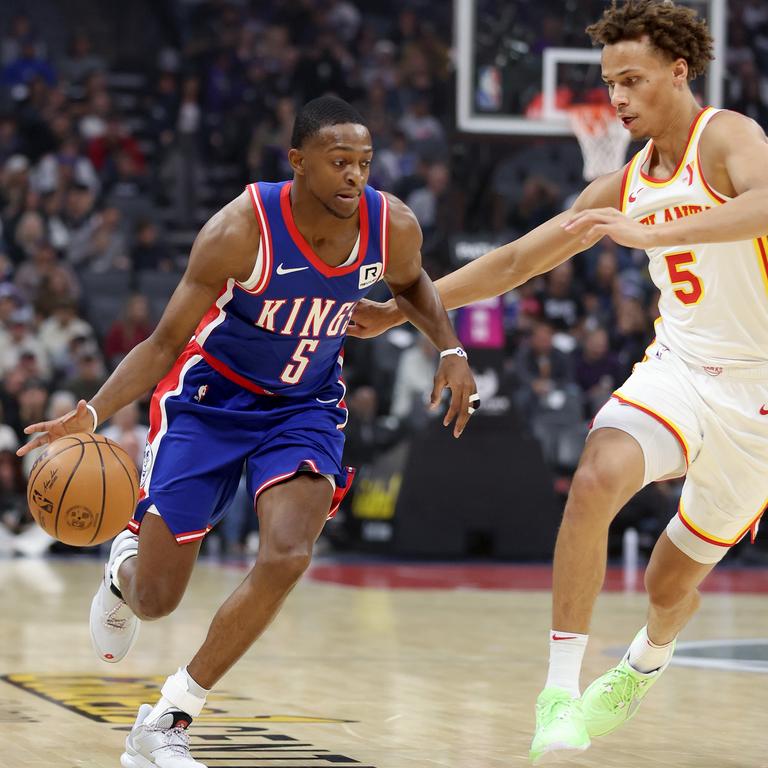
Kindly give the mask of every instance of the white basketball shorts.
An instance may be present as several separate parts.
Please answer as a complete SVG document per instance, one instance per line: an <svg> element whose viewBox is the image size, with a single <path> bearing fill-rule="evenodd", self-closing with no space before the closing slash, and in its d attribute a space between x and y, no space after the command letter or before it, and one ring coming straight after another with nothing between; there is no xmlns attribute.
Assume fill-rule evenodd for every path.
<svg viewBox="0 0 768 768"><path fill-rule="evenodd" d="M768 503L768 374L765 369L709 369L688 365L664 345L656 341L648 349L646 359L635 366L631 375L596 416L592 430L611 426L635 437L643 450L646 466L645 484L686 474L677 515L670 522L666 530L673 543L692 559L705 564L718 562L730 547L751 531L754 538L759 520ZM659 424L667 431L660 435ZM668 438L673 436L678 448Z"/></svg>

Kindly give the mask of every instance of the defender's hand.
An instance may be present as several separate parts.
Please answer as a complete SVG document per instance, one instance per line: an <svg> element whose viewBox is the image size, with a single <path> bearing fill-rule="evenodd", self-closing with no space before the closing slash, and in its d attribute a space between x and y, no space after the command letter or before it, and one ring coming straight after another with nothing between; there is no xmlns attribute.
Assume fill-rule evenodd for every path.
<svg viewBox="0 0 768 768"><path fill-rule="evenodd" d="M18 456L23 456L36 448L46 445L58 438L69 434L81 432L93 432L95 427L93 414L87 409L85 400L79 400L76 409L55 420L42 422L27 426L24 430L24 434L42 433L16 451Z"/></svg>
<svg viewBox="0 0 768 768"><path fill-rule="evenodd" d="M447 426L455 419L453 434L455 438L460 437L471 415L470 407L474 407L469 398L476 394L476 387L474 379L466 358L455 355L450 355L442 358L434 379L434 384L429 407L434 410L439 404L443 389L447 387L451 390L451 402L443 421L443 425Z"/></svg>
<svg viewBox="0 0 768 768"><path fill-rule="evenodd" d="M588 209L578 213L562 225L565 231L580 236L583 243L592 243L604 236L608 236L618 244L631 248L646 249L652 246L652 227L638 223L615 208Z"/></svg>
<svg viewBox="0 0 768 768"><path fill-rule="evenodd" d="M379 335L389 329L405 321L395 301L391 299L383 303L362 299L357 305L352 315L352 320L347 330L346 335L361 338L371 338Z"/></svg>

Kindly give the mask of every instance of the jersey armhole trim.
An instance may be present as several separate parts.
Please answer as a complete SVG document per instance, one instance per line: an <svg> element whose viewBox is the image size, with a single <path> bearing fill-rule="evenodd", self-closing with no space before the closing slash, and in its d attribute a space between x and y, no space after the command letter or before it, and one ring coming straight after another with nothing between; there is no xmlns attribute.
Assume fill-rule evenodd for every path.
<svg viewBox="0 0 768 768"><path fill-rule="evenodd" d="M619 208L620 212L626 214L627 208L627 197L629 193L629 182L633 177L635 168L642 152L642 150L637 153L625 167L620 190L620 204Z"/></svg>
<svg viewBox="0 0 768 768"><path fill-rule="evenodd" d="M723 110L711 110L708 115L701 128L701 131L696 144L696 167L697 173L707 194L718 204L724 204L730 199L714 190L707 181L704 174L700 156L700 148L704 130L714 116L720 113Z"/></svg>
<svg viewBox="0 0 768 768"><path fill-rule="evenodd" d="M759 262L762 280L767 294L768 294L768 237L761 237L754 240L755 247Z"/></svg>
<svg viewBox="0 0 768 768"><path fill-rule="evenodd" d="M389 230L388 223L389 205L386 196L383 192L379 191L382 202L380 217L380 245L382 260L382 277L386 274L388 263L388 238Z"/></svg>
<svg viewBox="0 0 768 768"><path fill-rule="evenodd" d="M264 255L263 238L260 238L256 259L252 273L245 281L236 281L236 285L240 288L250 293L254 293L256 287L261 280L263 276Z"/></svg>
<svg viewBox="0 0 768 768"><path fill-rule="evenodd" d="M237 282L238 287L254 295L262 293L267 287L271 277L272 269L273 253L271 233L258 186L258 184L254 183L247 187L260 232L260 238L259 247L253 272L245 282Z"/></svg>

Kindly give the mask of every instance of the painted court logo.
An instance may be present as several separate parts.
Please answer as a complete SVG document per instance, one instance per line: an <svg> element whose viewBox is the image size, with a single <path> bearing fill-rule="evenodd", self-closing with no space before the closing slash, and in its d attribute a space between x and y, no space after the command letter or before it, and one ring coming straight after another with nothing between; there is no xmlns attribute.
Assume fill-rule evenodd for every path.
<svg viewBox="0 0 768 768"><path fill-rule="evenodd" d="M733 639L678 642L672 661L674 665L743 672L768 674L768 638L756 638L752 639Z"/></svg>
<svg viewBox="0 0 768 768"><path fill-rule="evenodd" d="M730 639L683 641L677 643L671 662L673 666L697 667L707 669L717 669L738 672L768 674L768 637L747 639ZM605 648L605 654L616 657L626 652L626 647Z"/></svg>
<svg viewBox="0 0 768 768"><path fill-rule="evenodd" d="M357 768L376 768L352 757L314 744L307 738L307 727L315 725L327 727L340 727L356 721L325 717L284 714L259 714L254 711L254 703L243 697L217 691L211 696L205 712L195 720L191 735L193 755L212 768L244 768L249 765L267 768L290 765L296 768L328 768L353 765ZM132 726L139 706L155 696L164 679L116 676L9 674L0 679L18 689L90 720L94 726L111 725L113 730L119 732L121 741ZM295 727L301 728L298 734L291 733ZM183 727L183 720L178 720L177 725Z"/></svg>

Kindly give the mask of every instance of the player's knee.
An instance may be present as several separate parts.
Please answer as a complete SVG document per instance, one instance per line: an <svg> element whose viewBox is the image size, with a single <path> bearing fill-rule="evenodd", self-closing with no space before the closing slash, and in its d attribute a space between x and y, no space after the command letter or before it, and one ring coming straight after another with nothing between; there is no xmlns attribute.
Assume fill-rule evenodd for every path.
<svg viewBox="0 0 768 768"><path fill-rule="evenodd" d="M687 584L684 579L680 579L678 575L672 572L663 572L659 569L650 567L646 571L644 579L646 591L650 601L656 608L663 610L671 610L688 601L694 601L697 608L701 598L696 588Z"/></svg>
<svg viewBox="0 0 768 768"><path fill-rule="evenodd" d="M168 615L173 612L180 602L181 596L177 591L154 584L137 587L135 594L133 609L137 616L143 620L155 620Z"/></svg>
<svg viewBox="0 0 768 768"><path fill-rule="evenodd" d="M261 567L269 571L270 578L280 583L291 585L298 581L309 567L312 557L311 547L307 546L303 544L289 544L272 546L260 551L258 563Z"/></svg>
<svg viewBox="0 0 768 768"><path fill-rule="evenodd" d="M616 514L614 500L622 495L624 480L620 468L614 462L592 459L582 463L577 470L573 479L566 508L566 515L571 518L592 517L598 512L602 517L606 513Z"/></svg>

